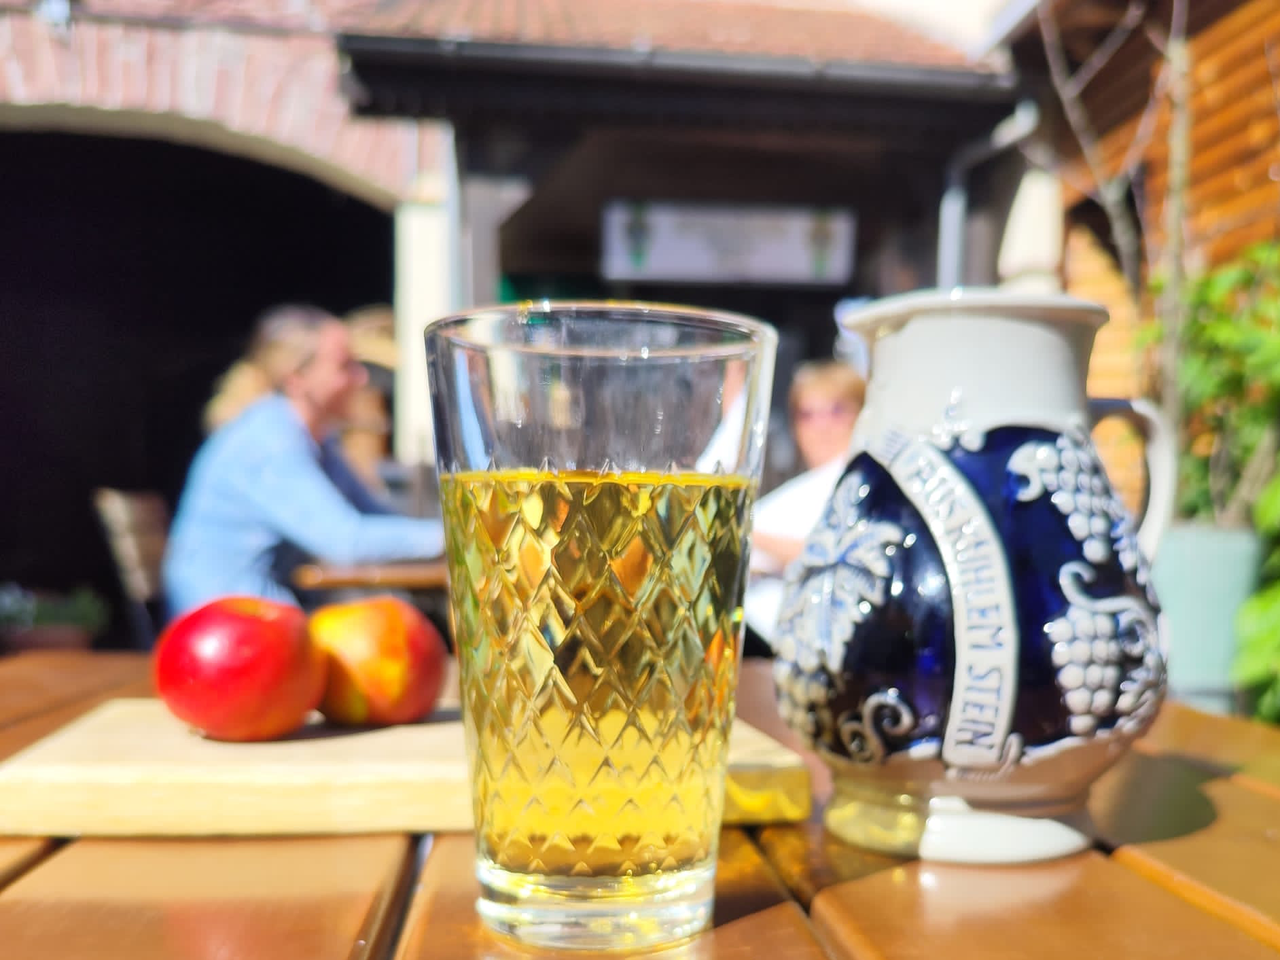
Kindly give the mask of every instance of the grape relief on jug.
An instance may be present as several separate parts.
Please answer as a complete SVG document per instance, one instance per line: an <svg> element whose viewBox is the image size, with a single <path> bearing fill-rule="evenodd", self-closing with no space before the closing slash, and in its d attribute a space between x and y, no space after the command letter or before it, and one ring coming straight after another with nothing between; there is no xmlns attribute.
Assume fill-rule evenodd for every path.
<svg viewBox="0 0 1280 960"><path fill-rule="evenodd" d="M1061 781L1064 796L1082 789L1153 720L1164 691L1164 668L1158 644L1158 608L1128 512L1111 487L1081 420L1064 432L1021 426L997 427L985 433L940 428L924 439L884 430L853 457L820 522L791 568L777 632L776 682L783 716L829 759L867 771L880 766L935 780L994 782Z"/></svg>

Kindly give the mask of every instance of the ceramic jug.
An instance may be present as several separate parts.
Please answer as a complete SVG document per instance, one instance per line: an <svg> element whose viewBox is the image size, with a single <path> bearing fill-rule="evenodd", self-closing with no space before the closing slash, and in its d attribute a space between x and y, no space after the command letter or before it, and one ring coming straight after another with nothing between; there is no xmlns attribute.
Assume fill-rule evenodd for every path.
<svg viewBox="0 0 1280 960"><path fill-rule="evenodd" d="M867 399L853 436L848 466L800 558L790 567L775 637L775 679L781 713L829 762L836 786L825 822L841 838L875 849L952 862L1019 862L1067 855L1092 842L1084 805L1090 785L1150 725L1164 696L1165 676L1157 605L1145 561L1171 511L1176 466L1171 434L1148 405L1087 400L1085 382L1095 331L1107 318L1104 308L1070 298L968 289L894 296L841 319L872 345ZM1095 418L1114 413L1136 421L1147 437L1149 504L1140 530L1112 488L1089 436Z"/></svg>

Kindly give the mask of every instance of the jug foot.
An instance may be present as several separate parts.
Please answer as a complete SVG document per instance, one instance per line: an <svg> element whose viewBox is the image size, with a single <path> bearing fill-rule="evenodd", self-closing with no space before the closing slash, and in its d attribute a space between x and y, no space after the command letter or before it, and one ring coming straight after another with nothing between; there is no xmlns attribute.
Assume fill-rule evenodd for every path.
<svg viewBox="0 0 1280 960"><path fill-rule="evenodd" d="M839 786L823 817L827 829L847 842L882 852L940 862L975 864L1011 864L1053 859L1073 854L1092 846L1093 824L1082 803L1065 809L1058 805L1049 816L1044 807L1011 805L998 808L975 806L958 797L915 798L901 794L875 795L864 790L844 791Z"/></svg>

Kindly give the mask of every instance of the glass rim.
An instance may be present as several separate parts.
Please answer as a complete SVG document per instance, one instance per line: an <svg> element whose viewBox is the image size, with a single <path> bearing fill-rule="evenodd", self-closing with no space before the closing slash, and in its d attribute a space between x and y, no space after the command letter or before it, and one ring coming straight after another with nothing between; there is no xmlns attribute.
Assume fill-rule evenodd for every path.
<svg viewBox="0 0 1280 960"><path fill-rule="evenodd" d="M707 359L749 358L777 343L777 331L767 322L744 314L712 308L634 300L575 300L538 299L509 304L478 307L453 313L429 322L424 329L424 338L440 337L459 347L483 351L500 349L528 355L555 357L598 357L622 360ZM647 348L583 346L498 341L486 342L463 334L462 329L467 323L480 319L517 320L538 314L559 317L577 314L581 319L605 322L618 319L693 327L737 334L740 340L718 344L696 344Z"/></svg>

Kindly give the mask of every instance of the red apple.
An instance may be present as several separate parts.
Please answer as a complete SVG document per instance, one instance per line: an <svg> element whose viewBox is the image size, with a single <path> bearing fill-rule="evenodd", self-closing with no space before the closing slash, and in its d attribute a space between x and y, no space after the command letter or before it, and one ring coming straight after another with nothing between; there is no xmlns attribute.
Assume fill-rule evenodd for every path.
<svg viewBox="0 0 1280 960"><path fill-rule="evenodd" d="M335 723L388 725L418 720L431 713L442 689L447 651L439 632L414 608L398 598L386 596L327 606L316 611L311 618L312 640L330 654L327 688L320 708L326 717Z"/></svg>
<svg viewBox="0 0 1280 960"><path fill-rule="evenodd" d="M162 634L154 655L154 679L159 695L173 714L214 740L251 741L274 739L298 729L320 702L324 690L327 661L324 653L310 642L306 615L295 607L257 598L231 597L213 601L173 621Z"/></svg>

